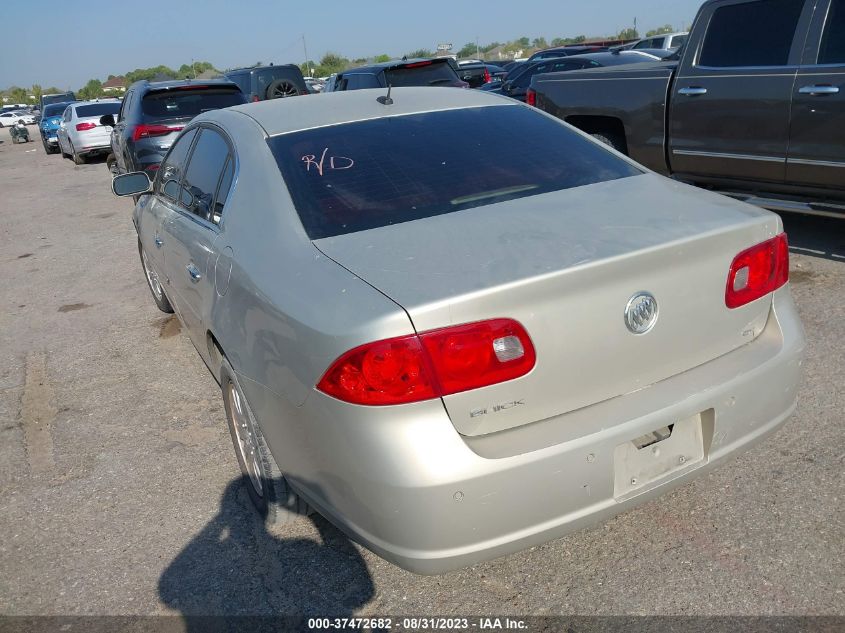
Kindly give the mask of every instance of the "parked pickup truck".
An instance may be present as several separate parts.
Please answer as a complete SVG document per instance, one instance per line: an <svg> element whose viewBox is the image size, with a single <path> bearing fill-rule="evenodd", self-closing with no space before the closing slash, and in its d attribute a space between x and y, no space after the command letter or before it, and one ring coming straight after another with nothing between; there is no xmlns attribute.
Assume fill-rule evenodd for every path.
<svg viewBox="0 0 845 633"><path fill-rule="evenodd" d="M841 216L845 211L845 0L709 0L700 8L687 41L674 60L534 76L527 101L604 141L654 170L772 209Z"/></svg>

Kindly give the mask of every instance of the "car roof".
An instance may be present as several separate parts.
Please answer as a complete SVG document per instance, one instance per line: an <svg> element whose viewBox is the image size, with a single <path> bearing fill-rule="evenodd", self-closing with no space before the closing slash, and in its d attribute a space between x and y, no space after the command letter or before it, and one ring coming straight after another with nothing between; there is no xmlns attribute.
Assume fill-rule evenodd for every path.
<svg viewBox="0 0 845 633"><path fill-rule="evenodd" d="M387 94L387 90L382 88L332 92L315 97L267 100L204 113L194 120L222 120L232 112L238 112L250 117L258 123L269 136L338 124L347 123L389 116L398 116L437 111L486 106L513 107L529 107L514 100L487 94L481 91L447 87L401 87L391 89L392 105L384 105L376 99Z"/></svg>
<svg viewBox="0 0 845 633"><path fill-rule="evenodd" d="M151 82L147 80L140 80L131 86L137 86L144 87L150 90L163 90L194 85L198 87L215 86L231 86L238 87L235 83L230 80L223 78L216 78L214 79L208 79L198 80L194 79L188 80L171 80L155 82Z"/></svg>
<svg viewBox="0 0 845 633"><path fill-rule="evenodd" d="M81 101L77 101L69 103L69 105L73 105L75 109L80 106L94 105L101 104L110 104L121 105L121 100L116 98L113 99L101 99Z"/></svg>
<svg viewBox="0 0 845 633"><path fill-rule="evenodd" d="M641 56L641 62L658 61L647 54L643 55L634 53L628 53L624 55L620 53L610 52L600 52L596 53L590 53L577 56L583 59L593 60L607 66L637 63L631 60Z"/></svg>
<svg viewBox="0 0 845 633"><path fill-rule="evenodd" d="M277 64L247 67L238 68L225 71L222 74L226 76L234 74L246 74L255 71L259 71L268 69L281 68L285 69L286 68L296 67L295 64L288 63L286 64Z"/></svg>
<svg viewBox="0 0 845 633"><path fill-rule="evenodd" d="M366 65L349 69L337 74L343 74L369 72L378 72L383 70L415 63L425 62L448 63L449 58L445 57L439 58L414 58L394 60Z"/></svg>

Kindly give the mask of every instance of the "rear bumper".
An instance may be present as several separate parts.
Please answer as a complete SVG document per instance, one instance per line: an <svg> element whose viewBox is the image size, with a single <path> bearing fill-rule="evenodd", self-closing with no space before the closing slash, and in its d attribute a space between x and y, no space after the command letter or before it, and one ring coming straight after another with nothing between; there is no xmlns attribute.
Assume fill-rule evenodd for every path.
<svg viewBox="0 0 845 633"><path fill-rule="evenodd" d="M439 401L396 407L370 408L345 406L316 391L301 408L290 408L284 414L290 425L267 423L267 391L249 396L272 450L294 485L315 507L348 534L388 560L417 573L434 574L504 555L560 536L622 512L697 477L776 430L794 410L805 343L803 330L787 285L776 293L765 330L752 342L713 361L636 392L531 425L478 438L461 437L453 428ZM704 459L675 470L634 491L614 494L614 450L639 436L700 413L704 422Z"/></svg>

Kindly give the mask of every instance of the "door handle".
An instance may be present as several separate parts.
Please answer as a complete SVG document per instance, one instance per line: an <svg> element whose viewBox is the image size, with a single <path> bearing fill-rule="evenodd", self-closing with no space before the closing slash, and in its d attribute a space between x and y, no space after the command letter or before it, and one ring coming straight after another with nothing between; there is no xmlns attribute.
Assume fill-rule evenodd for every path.
<svg viewBox="0 0 845 633"><path fill-rule="evenodd" d="M696 96L703 95L707 93L707 89L702 87L695 86L692 86L679 89L678 94L688 96Z"/></svg>
<svg viewBox="0 0 845 633"><path fill-rule="evenodd" d="M193 283L197 283L202 277L200 272L192 262L186 266L186 268L189 274L190 278Z"/></svg>
<svg viewBox="0 0 845 633"><path fill-rule="evenodd" d="M799 93L814 96L830 95L839 93L839 87L828 85L811 85L802 87L799 89Z"/></svg>
<svg viewBox="0 0 845 633"><path fill-rule="evenodd" d="M155 246L158 248L162 248L163 242L160 237L157 234L154 239Z"/></svg>

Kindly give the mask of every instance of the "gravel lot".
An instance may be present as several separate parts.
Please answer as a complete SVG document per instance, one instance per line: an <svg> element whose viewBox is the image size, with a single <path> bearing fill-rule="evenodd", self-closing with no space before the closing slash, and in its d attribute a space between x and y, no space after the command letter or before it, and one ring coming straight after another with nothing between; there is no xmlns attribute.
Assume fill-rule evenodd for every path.
<svg viewBox="0 0 845 633"><path fill-rule="evenodd" d="M176 321L157 311L146 287L139 263L129 201L112 196L104 162L77 166L57 155L46 156L33 126L34 143L12 146L6 130L0 131L0 302L0 614L305 614L309 615L592 614L845 615L843 555L845 360L845 220L793 216L784 218L793 248L792 287L808 334L806 373L796 414L775 436L708 476L608 522L518 554L438 577L420 577L401 570L354 544L319 516L270 534L255 520L241 488L218 387Z"/></svg>

